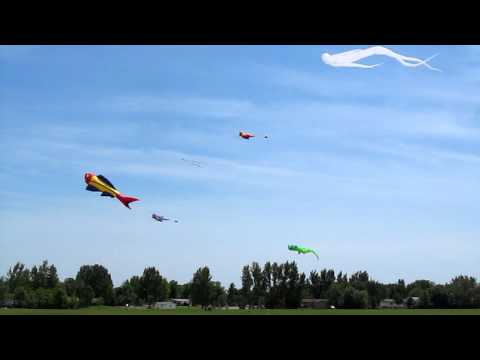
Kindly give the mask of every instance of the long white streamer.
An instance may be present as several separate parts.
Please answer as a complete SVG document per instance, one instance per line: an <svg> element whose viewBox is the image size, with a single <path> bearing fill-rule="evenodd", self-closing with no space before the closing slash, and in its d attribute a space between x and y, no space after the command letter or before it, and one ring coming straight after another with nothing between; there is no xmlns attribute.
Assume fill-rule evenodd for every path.
<svg viewBox="0 0 480 360"><path fill-rule="evenodd" d="M366 49L357 49L332 55L328 53L322 54L321 58L325 64L335 67L348 67L369 68L373 68L382 65L382 63L371 65L367 65L356 63L360 60L371 56L378 55L386 56L395 59L403 65L409 67L417 67L423 65L432 70L437 71L442 71L429 65L428 62L438 55L437 53L425 60L417 59L419 58L405 56L397 53L387 48L380 46L374 46Z"/></svg>

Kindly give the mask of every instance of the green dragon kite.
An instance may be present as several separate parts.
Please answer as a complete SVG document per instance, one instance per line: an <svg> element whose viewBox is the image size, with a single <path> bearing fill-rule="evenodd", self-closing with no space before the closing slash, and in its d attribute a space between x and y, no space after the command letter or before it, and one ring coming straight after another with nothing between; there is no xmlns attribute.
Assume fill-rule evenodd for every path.
<svg viewBox="0 0 480 360"><path fill-rule="evenodd" d="M288 249L292 251L297 251L299 255L300 254L303 254L312 253L319 259L318 255L316 253L313 249L306 248L295 245L288 245Z"/></svg>

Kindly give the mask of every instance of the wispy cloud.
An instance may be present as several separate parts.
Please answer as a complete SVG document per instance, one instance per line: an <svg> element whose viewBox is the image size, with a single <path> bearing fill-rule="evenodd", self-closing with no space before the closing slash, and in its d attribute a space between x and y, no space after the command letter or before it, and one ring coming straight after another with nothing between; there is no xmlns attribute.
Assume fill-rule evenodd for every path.
<svg viewBox="0 0 480 360"><path fill-rule="evenodd" d="M135 112L166 112L181 113L197 116L208 116L216 118L227 118L240 116L252 110L254 106L251 102L242 100L217 99L197 97L178 97L164 96L141 95L139 96L119 96L114 98L106 104L102 104L111 110Z"/></svg>
<svg viewBox="0 0 480 360"><path fill-rule="evenodd" d="M467 140L478 140L480 136L480 131L474 126L470 115L463 114L459 115L446 111L439 110L435 111L429 111L413 109L407 109L399 110L381 106L353 104L328 104L312 101L310 102L292 103L275 107L260 108L256 114L257 118L270 120L272 125L279 129L288 128L290 134L302 134L308 137L326 134L331 134L335 136L353 134L371 137L384 136L409 137L415 138L424 137L449 138Z"/></svg>
<svg viewBox="0 0 480 360"><path fill-rule="evenodd" d="M268 81L276 85L300 91L302 95L306 94L322 96L328 98L329 101L342 101L341 95L355 95L360 98L364 98L373 95L377 96L381 94L379 90L372 87L366 87L362 81L350 79L348 87L345 87L342 80L346 80L345 75L338 73L336 77L322 72L315 73L281 66L254 64L251 69L262 76Z"/></svg>
<svg viewBox="0 0 480 360"><path fill-rule="evenodd" d="M444 149L433 146L425 146L408 144L395 141L386 141L374 143L361 141L353 142L347 142L343 141L342 144L353 149L369 151L379 154L388 155L399 158L418 161L428 164L442 164L445 166L451 166L461 162L467 165L475 165L480 163L480 155L469 153Z"/></svg>
<svg viewBox="0 0 480 360"><path fill-rule="evenodd" d="M476 140L480 138L480 131L474 125L471 112L463 111L457 113L455 109L430 108L424 109L416 107L393 107L388 104L380 104L345 101L327 101L320 99L305 101L281 101L259 104L244 100L209 98L198 99L187 97L178 97L172 98L149 96L132 96L128 97L117 97L101 106L110 106L118 111L137 112L162 112L173 113L178 112L204 118L204 120L220 118L240 118L244 125L260 126L267 131L273 130L286 135L285 128L290 133L303 133L309 137L314 135L348 133L367 134L371 136L382 134L397 136L453 138L467 140ZM432 97L443 103L449 99L454 102L464 100L473 103L480 99L476 94L461 98L461 93L437 94L433 92L429 95L424 91L419 91L417 96ZM324 94L328 93L327 87Z"/></svg>
<svg viewBox="0 0 480 360"><path fill-rule="evenodd" d="M219 182L253 184L269 186L281 182L284 178L299 176L300 172L283 167L277 167L264 162L259 164L223 159L219 157L199 155L191 153L152 148L147 149L137 148L127 148L111 146L91 145L87 146L80 143L38 140L16 144L16 152L14 158L5 159L4 166L16 166L15 171L33 170L42 171L46 175L54 169L58 173L63 172L86 170L86 166L93 171L105 171L112 174L127 174L131 176L153 176L172 177L211 182ZM205 164L202 168L193 167L182 161L183 158L199 161ZM31 164L30 168L24 164Z"/></svg>
<svg viewBox="0 0 480 360"><path fill-rule="evenodd" d="M68 125L51 124L11 130L1 145L3 155L2 168L33 172L74 169L92 167L132 175L157 175L211 181L264 184L289 183L284 179L335 179L342 181L371 181L364 175L382 163L382 159L362 159L355 150L377 151L385 155L433 164L451 161L475 162L478 158L473 154L444 149L407 147L404 140L416 140L426 137L437 140L445 139L475 142L480 138L479 130L469 125L470 118L461 118L445 111L428 112L411 109L399 111L380 106L356 104L326 104L320 101L305 101L261 105L241 107L250 123L261 122L263 128L270 129L272 136L264 150L260 161L255 154L254 144L242 143L242 157L226 160L236 134L225 140L225 128L214 134L204 130L180 129L162 132L162 123L149 125L158 141L139 144L134 140L142 127L142 122L127 122L84 125L79 123ZM238 100L221 100L212 98L202 100L204 104L245 104ZM182 162L181 157L208 163L205 168L193 168ZM186 97L185 104L181 98L176 98L171 109L189 108L190 98ZM218 155L206 155L205 150L209 145L218 154L225 153L225 157ZM309 161L328 171L313 171L309 167ZM14 155L5 156L13 146L16 150ZM312 149L323 151L320 155L312 155ZM344 169L358 169L354 176ZM403 166L412 168L416 164L404 162ZM335 165L340 160L345 163L343 168ZM204 148L199 151L192 149L192 145ZM150 103L156 103L155 97L148 97ZM393 145L383 139L396 139ZM344 155L336 154L343 146ZM165 98L159 98L161 104L166 105ZM148 132L142 135L144 139L149 136Z"/></svg>
<svg viewBox="0 0 480 360"><path fill-rule="evenodd" d="M372 143L359 141L350 142L342 140L336 145L348 150L340 154L331 151L321 153L299 152L295 153L281 152L274 157L260 161L242 161L158 148L143 149L96 145L87 147L80 143L38 140L17 144L15 156L1 164L11 168L13 174L27 172L39 179L48 177L51 173L80 176L82 172L88 170L113 176L121 175L153 184L160 179L165 180L169 178L196 182L198 185L237 189L242 188L251 192L260 191L281 191L283 197L325 197L325 189L330 189L328 197L338 193L342 196L363 197L401 196L408 193L410 197L415 193L420 197L436 188L448 188L466 191L474 185L470 179L476 171L467 165L476 165L480 160L476 155L431 147L423 147L395 142ZM200 161L206 165L201 168L191 166L180 160L183 158ZM391 160L368 156L368 152L387 155ZM8 185L4 191L14 191ZM446 174L442 169L450 169ZM460 166L459 161L466 165Z"/></svg>
<svg viewBox="0 0 480 360"><path fill-rule="evenodd" d="M316 73L280 66L255 65L253 69L263 75L270 83L286 88L293 89L301 95L315 96L320 100L328 101L330 103L358 103L367 104L372 102L381 103L388 101L388 107L401 107L407 102L411 105L414 101L417 107L431 108L436 107L440 104L477 105L480 101L480 96L474 87L459 83L458 86L447 89L438 90L435 86L417 86L399 77L394 77L389 83L381 82L381 86L376 86L379 79L372 75L371 83L366 86L364 78L352 78L350 73L343 73L337 72L333 75L320 71ZM471 51L474 55L478 53L476 45ZM480 69L469 69L470 74ZM435 84L439 83L442 79L436 79ZM344 86L347 81L348 86Z"/></svg>

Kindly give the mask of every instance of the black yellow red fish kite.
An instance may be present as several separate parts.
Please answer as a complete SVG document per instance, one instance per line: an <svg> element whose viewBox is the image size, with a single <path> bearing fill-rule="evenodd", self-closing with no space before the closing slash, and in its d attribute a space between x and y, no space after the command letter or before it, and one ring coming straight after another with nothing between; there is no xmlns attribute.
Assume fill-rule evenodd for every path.
<svg viewBox="0 0 480 360"><path fill-rule="evenodd" d="M101 192L101 196L108 196L113 198L117 198L123 205L130 209L129 205L131 202L138 201L139 199L121 194L108 179L101 175L96 175L93 173L86 173L84 176L87 185L86 190L96 192Z"/></svg>

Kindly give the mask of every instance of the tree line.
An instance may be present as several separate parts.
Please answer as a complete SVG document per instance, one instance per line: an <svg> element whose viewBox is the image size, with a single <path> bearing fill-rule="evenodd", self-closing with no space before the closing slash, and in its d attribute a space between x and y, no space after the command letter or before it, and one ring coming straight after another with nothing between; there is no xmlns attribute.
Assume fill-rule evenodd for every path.
<svg viewBox="0 0 480 360"><path fill-rule="evenodd" d="M395 283L384 284L372 279L366 271L358 271L349 276L341 271L337 275L333 269L324 269L319 272L311 271L308 276L299 272L296 262L276 263L267 262L263 267L256 262L243 267L241 273L241 287L237 289L233 282L226 290L219 281L214 281L207 265L198 269L188 283L180 284L174 280L169 281L154 267L146 267L141 276L134 276L114 288L110 273L104 266L98 264L81 266L75 277L60 281L56 267L45 260L41 265L30 268L19 262L9 269L5 276L0 277L0 306L10 306L30 308L75 308L96 305L123 306L127 304L138 306L150 305L156 302L177 298L190 299L193 305L198 305L204 308L211 306L227 306L273 308L299 308L303 299L325 299L328 305L340 308L377 308L383 299L391 299L398 304L405 304L409 307L432 308L480 308L480 287L475 278L463 275L457 276L445 284L437 284L428 280L417 280L407 285L402 278Z"/></svg>

